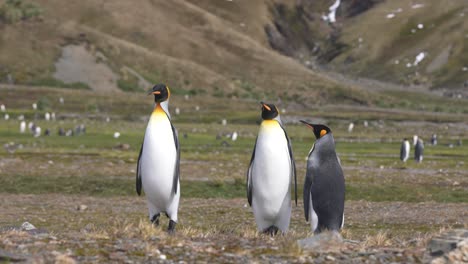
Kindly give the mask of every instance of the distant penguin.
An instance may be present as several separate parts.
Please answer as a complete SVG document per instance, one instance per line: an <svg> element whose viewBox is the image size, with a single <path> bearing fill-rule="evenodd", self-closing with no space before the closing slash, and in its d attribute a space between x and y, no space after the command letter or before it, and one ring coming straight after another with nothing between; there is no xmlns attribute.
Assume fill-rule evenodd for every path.
<svg viewBox="0 0 468 264"><path fill-rule="evenodd" d="M433 134L431 138L431 143L433 146L437 145L437 134Z"/></svg>
<svg viewBox="0 0 468 264"><path fill-rule="evenodd" d="M404 138L402 144L401 143L400 154L400 159L404 162L408 161L410 149L410 144L407 138Z"/></svg>
<svg viewBox="0 0 468 264"><path fill-rule="evenodd" d="M417 142L418 138L417 134L416 136L415 134L413 137L413 146L415 146Z"/></svg>
<svg viewBox="0 0 468 264"><path fill-rule="evenodd" d="M354 127L354 123L352 122L351 122L348 127L348 133L351 133L352 132Z"/></svg>
<svg viewBox="0 0 468 264"><path fill-rule="evenodd" d="M46 121L50 121L50 113L46 112L44 115L44 117Z"/></svg>
<svg viewBox="0 0 468 264"><path fill-rule="evenodd" d="M271 235L275 235L279 230L283 233L287 232L289 227L291 215L291 184L294 179L295 197L297 206L297 192L296 169L290 142L289 138L281 122L278 110L275 105L261 102L262 108L262 121L255 144L247 174L247 194L249 205L252 207L256 223L259 231Z"/></svg>
<svg viewBox="0 0 468 264"><path fill-rule="evenodd" d="M41 134L41 127L37 126L35 128L34 135L33 133L34 137L39 137Z"/></svg>
<svg viewBox="0 0 468 264"><path fill-rule="evenodd" d="M319 124L312 124L302 120L300 121L305 124L313 130L316 140L309 154L307 164L307 170L305 179L303 196L305 217L308 222L311 219L312 232L319 233L326 230L333 230L337 231L341 229L344 223L345 182L343 173L340 162L335 150L335 142L331 131L327 126Z"/></svg>
<svg viewBox="0 0 468 264"><path fill-rule="evenodd" d="M136 191L140 196L142 187L146 194L150 220L154 225L159 225L159 221L160 213L164 212L170 219L168 230L171 233L175 231L175 227L178 220L178 210L180 195L179 168L180 160L180 153L178 136L175 128L172 124L168 107L170 95L169 87L164 84L157 84L152 89L149 94L154 95L155 105L147 126L143 142L138 159L136 178Z"/></svg>
<svg viewBox="0 0 468 264"><path fill-rule="evenodd" d="M23 133L21 134L25 133L26 129L26 123L25 121L21 121L20 124L20 133Z"/></svg>
<svg viewBox="0 0 468 264"><path fill-rule="evenodd" d="M414 157L417 162L422 162L423 158L424 147L423 140L422 140L418 138L415 147L415 155Z"/></svg>
<svg viewBox="0 0 468 264"><path fill-rule="evenodd" d="M236 141L238 137L238 133L237 132L233 132L232 137L231 135L231 140L234 141Z"/></svg>

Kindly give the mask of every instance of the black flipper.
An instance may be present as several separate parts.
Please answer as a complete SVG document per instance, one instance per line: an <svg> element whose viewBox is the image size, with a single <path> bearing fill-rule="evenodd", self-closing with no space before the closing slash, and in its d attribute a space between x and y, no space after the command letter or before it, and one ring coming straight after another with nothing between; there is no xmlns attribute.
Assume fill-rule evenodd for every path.
<svg viewBox="0 0 468 264"><path fill-rule="evenodd" d="M258 137L257 136L255 143L248 169L247 174L247 196L249 205L252 206L252 167L255 156L256 146Z"/></svg>
<svg viewBox="0 0 468 264"><path fill-rule="evenodd" d="M172 132L173 132L174 141L176 148L176 152L177 152L176 156L176 160L174 176L173 181L173 191L175 195L177 192L178 185L180 176L180 150L178 136L177 130L175 128L171 123Z"/></svg>
<svg viewBox="0 0 468 264"><path fill-rule="evenodd" d="M297 201L298 197L297 190L297 181L296 170L295 161L293 155L291 144L291 142L284 127L280 124L280 125L284 132L286 139L287 139L289 156L290 156L291 166L291 172L293 175L294 181L295 199L295 203L297 207Z"/></svg>
<svg viewBox="0 0 468 264"><path fill-rule="evenodd" d="M136 177L136 191L138 195L141 195L142 183L142 178L140 166L141 165L140 162L142 154L144 144L142 143L140 151L138 158L137 164Z"/></svg>

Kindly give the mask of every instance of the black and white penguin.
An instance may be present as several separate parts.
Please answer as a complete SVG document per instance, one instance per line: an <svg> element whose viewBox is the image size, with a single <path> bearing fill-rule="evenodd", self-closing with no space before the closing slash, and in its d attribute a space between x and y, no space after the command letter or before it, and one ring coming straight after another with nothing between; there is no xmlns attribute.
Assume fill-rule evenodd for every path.
<svg viewBox="0 0 468 264"><path fill-rule="evenodd" d="M431 138L431 143L433 146L437 145L437 134L433 134Z"/></svg>
<svg viewBox="0 0 468 264"><path fill-rule="evenodd" d="M296 170L290 140L281 122L278 110L275 105L261 102L262 106L262 120L247 174L247 192L248 202L252 207L256 223L259 231L267 234L274 235L280 230L283 233L287 232L289 227L291 214L291 183L294 179L295 198L297 205L297 191Z"/></svg>
<svg viewBox="0 0 468 264"><path fill-rule="evenodd" d="M146 195L150 221L156 225L159 225L159 221L160 213L164 212L170 220L168 230L170 232L174 232L177 221L180 192L179 174L180 154L179 144L177 131L172 124L170 114L168 108L168 102L170 95L169 87L164 84L156 84L149 93L154 95L155 105L147 126L143 142L138 159L136 178L136 189L139 196L143 187Z"/></svg>
<svg viewBox="0 0 468 264"><path fill-rule="evenodd" d="M400 152L400 159L404 162L406 162L408 160L410 151L410 144L407 138L404 138L401 145Z"/></svg>
<svg viewBox="0 0 468 264"><path fill-rule="evenodd" d="M312 124L302 120L300 121L305 124L313 130L316 140L309 154L307 164L307 170L305 179L303 196L305 217L308 222L311 219L312 232L318 233L327 230L332 230L337 231L341 229L344 223L345 182L343 173L340 162L335 150L335 142L331 131L327 126L319 124Z"/></svg>
<svg viewBox="0 0 468 264"><path fill-rule="evenodd" d="M415 149L415 153L414 157L417 163L422 162L423 158L424 146L423 140L419 138L416 139Z"/></svg>

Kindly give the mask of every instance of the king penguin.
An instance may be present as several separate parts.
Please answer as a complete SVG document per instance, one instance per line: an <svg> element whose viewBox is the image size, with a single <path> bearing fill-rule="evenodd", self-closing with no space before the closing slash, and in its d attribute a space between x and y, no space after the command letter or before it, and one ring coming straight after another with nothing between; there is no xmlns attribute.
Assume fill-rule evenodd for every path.
<svg viewBox="0 0 468 264"><path fill-rule="evenodd" d="M422 162L423 158L424 146L423 140L419 138L417 138L415 146L415 155L414 157L417 163L418 161L418 163Z"/></svg>
<svg viewBox="0 0 468 264"><path fill-rule="evenodd" d="M311 220L312 231L316 233L326 230L332 230L337 231L341 229L344 223L345 182L343 173L340 162L335 150L335 142L331 131L327 126L319 124L312 124L302 120L300 121L305 124L313 130L316 140L309 154L307 162L307 169L303 191L304 209L306 221Z"/></svg>
<svg viewBox="0 0 468 264"><path fill-rule="evenodd" d="M402 144L401 143L400 154L400 159L404 162L408 161L410 149L410 144L407 138L404 138Z"/></svg>
<svg viewBox="0 0 468 264"><path fill-rule="evenodd" d="M279 229L283 233L287 232L289 227L291 214L291 183L294 178L295 198L297 206L297 190L296 169L291 146L290 140L281 122L278 110L275 105L261 102L262 108L262 121L255 144L247 174L247 194L249 205L252 207L256 223L259 231L271 235L276 235Z"/></svg>
<svg viewBox="0 0 468 264"><path fill-rule="evenodd" d="M160 213L164 212L170 220L169 223L168 232L174 232L177 221L178 208L180 196L179 169L180 159L180 151L177 131L171 122L171 118L168 108L168 102L170 95L169 87L164 84L157 84L152 89L149 94L153 94L155 102L154 109L150 117L146 130L143 142L138 159L136 178L136 190L139 196L143 187L146 195L150 221L157 226L159 222Z"/></svg>

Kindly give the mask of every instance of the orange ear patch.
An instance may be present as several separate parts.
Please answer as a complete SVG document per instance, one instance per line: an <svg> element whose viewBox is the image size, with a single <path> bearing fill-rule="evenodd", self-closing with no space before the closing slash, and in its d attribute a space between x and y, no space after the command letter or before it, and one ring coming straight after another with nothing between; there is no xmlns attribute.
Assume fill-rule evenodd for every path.
<svg viewBox="0 0 468 264"><path fill-rule="evenodd" d="M327 134L327 131L323 129L320 131L320 137L322 137Z"/></svg>
<svg viewBox="0 0 468 264"><path fill-rule="evenodd" d="M169 98L171 94L170 91L170 90L168 86L166 86L168 93L168 98Z"/></svg>

